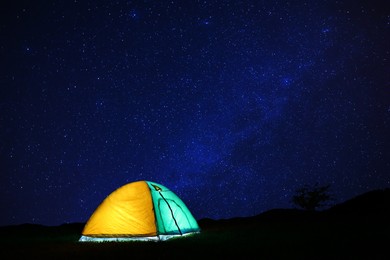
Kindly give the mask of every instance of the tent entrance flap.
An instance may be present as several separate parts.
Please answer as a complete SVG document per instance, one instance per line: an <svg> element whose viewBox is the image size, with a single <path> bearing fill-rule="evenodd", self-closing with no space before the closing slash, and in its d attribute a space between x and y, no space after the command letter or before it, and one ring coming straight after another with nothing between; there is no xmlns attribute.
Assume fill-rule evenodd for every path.
<svg viewBox="0 0 390 260"><path fill-rule="evenodd" d="M171 214L172 219L173 219L176 226L180 234L181 236L182 234L181 230L176 220L172 209L169 203L162 194L161 192L162 190L160 187L154 184L151 184L151 185L158 193L165 202L168 207Z"/></svg>

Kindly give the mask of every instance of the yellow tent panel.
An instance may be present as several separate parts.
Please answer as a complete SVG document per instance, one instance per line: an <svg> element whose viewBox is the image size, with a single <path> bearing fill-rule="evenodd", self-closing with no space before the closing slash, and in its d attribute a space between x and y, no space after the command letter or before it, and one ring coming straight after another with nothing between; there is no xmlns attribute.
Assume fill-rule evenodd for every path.
<svg viewBox="0 0 390 260"><path fill-rule="evenodd" d="M122 186L113 192L103 201L90 218L81 234L91 236L126 236L153 236L157 234L155 222L155 216L153 212L153 204L149 188L146 182L142 181L138 181ZM125 229L126 234L122 234Z"/></svg>

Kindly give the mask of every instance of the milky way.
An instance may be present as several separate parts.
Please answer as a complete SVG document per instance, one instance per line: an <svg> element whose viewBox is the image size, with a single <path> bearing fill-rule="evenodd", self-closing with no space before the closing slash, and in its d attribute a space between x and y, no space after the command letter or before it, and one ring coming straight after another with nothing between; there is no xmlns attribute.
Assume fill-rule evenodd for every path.
<svg viewBox="0 0 390 260"><path fill-rule="evenodd" d="M0 25L0 182L0 225L31 223L54 225L70 222L84 222L107 195L128 182L147 180L163 184L181 197L196 218L226 218L255 215L270 209L292 207L291 198L296 189L306 184L330 184L335 204L367 191L390 186L390 101L390 81L389 50L390 9L381 1L81 1L15 1L1 4Z"/></svg>

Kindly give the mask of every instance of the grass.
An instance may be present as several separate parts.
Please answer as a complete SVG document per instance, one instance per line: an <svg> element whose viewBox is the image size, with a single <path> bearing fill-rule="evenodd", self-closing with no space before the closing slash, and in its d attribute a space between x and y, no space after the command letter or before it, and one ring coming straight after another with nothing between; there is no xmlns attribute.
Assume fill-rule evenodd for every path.
<svg viewBox="0 0 390 260"><path fill-rule="evenodd" d="M202 232L188 237L172 239L164 242L121 242L83 243L77 242L81 231L80 227L35 227L1 230L0 259L114 259L118 257L136 259L177 259L181 258L190 259L201 259L207 257L214 257L228 259L387 259L390 255L387 248L390 237L390 227L378 223L314 221L304 222L266 222L246 223L244 219L240 224L233 224L229 223L209 225L202 227Z"/></svg>

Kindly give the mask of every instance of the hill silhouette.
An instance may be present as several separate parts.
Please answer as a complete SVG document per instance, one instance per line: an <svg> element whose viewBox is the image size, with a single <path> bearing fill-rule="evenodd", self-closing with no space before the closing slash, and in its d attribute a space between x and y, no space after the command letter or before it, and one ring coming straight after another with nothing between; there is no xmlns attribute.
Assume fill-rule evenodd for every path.
<svg viewBox="0 0 390 260"><path fill-rule="evenodd" d="M333 206L328 209L321 211L311 211L299 209L288 209L280 208L272 209L251 217L241 217L226 219L215 220L211 219L202 219L198 221L200 226L207 227L226 225L243 225L252 224L260 222L293 222L316 221L336 221L338 220L359 221L363 220L368 221L387 221L390 217L390 188L386 189L380 189L367 192L357 196L342 203Z"/></svg>
<svg viewBox="0 0 390 260"><path fill-rule="evenodd" d="M107 243L77 243L85 223L74 223L57 226L48 226L28 224L0 227L0 259L28 258L83 259L89 258L100 259L110 257L131 257L167 259L182 258L183 254L195 257L223 256L241 258L251 257L255 254L259 257L273 258L304 259L390 259L390 254L387 246L390 236L390 226L388 222L390 209L390 189L370 191L322 211L311 211L296 209L273 209L251 217L241 217L217 220L206 218L197 221L202 230L199 234L183 239L172 239L163 243L147 242Z"/></svg>
<svg viewBox="0 0 390 260"><path fill-rule="evenodd" d="M357 219L366 218L386 220L390 219L390 188L387 189L373 190L336 205L332 207L326 211L326 214L340 217L345 216L351 217L352 216Z"/></svg>

